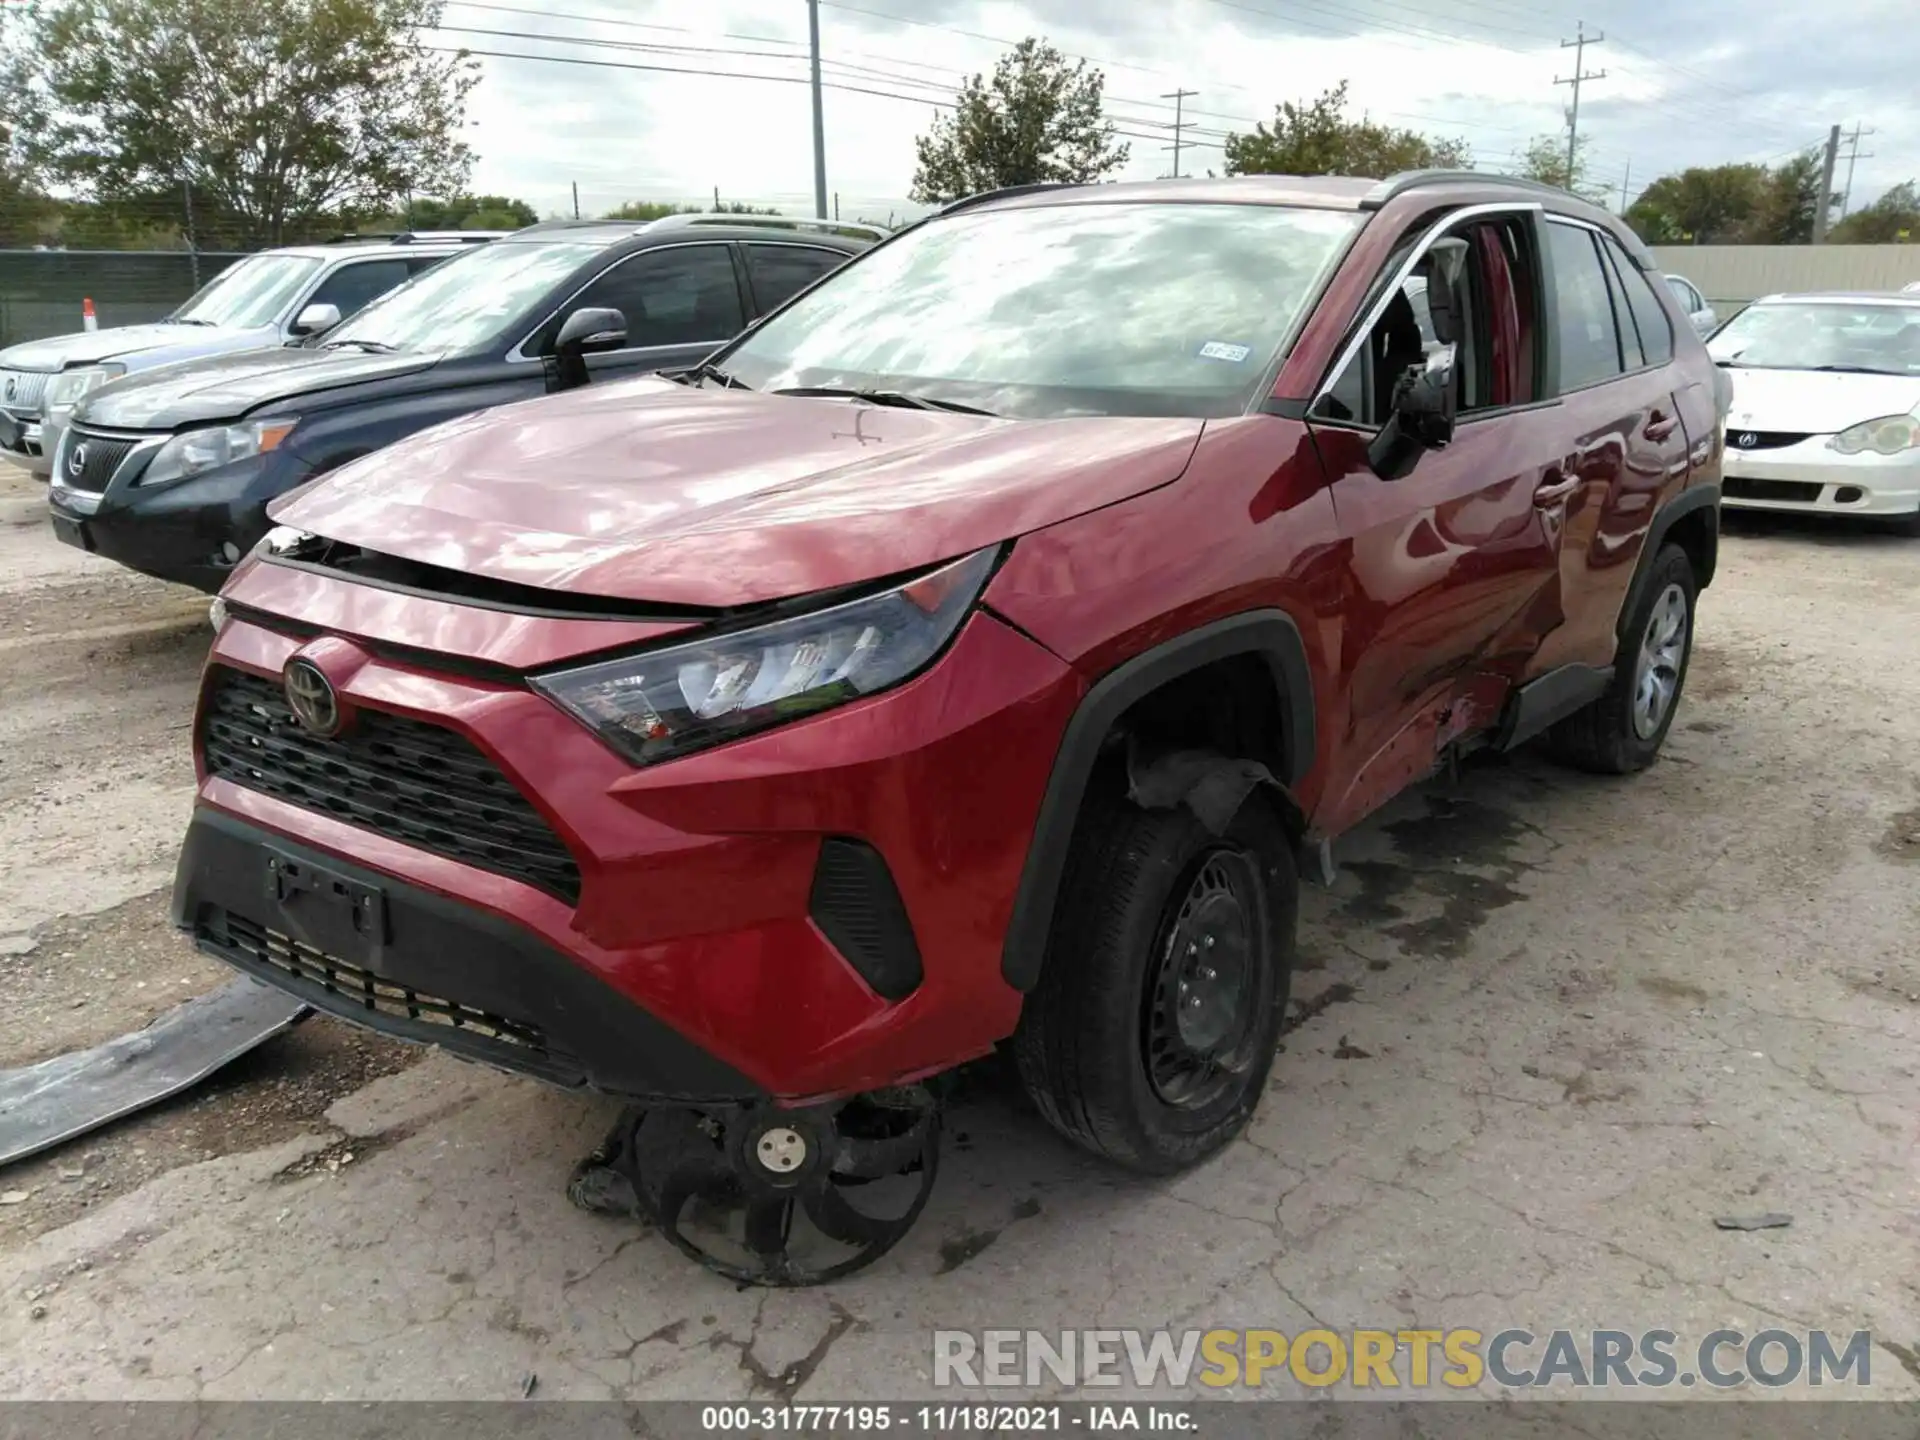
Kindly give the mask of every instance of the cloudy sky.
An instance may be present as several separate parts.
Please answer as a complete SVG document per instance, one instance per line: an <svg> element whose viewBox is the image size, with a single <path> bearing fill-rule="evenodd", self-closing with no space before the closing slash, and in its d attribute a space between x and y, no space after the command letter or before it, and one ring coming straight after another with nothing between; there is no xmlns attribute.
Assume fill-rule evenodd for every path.
<svg viewBox="0 0 1920 1440"><path fill-rule="evenodd" d="M1607 72L1582 90L1580 118L1594 176L1633 195L1653 177L1692 164L1776 160L1823 141L1830 124L1865 127L1852 188L1855 208L1891 184L1920 174L1920 101L1911 0L1825 0L1816 10L1801 0L1200 0L821 0L828 179L846 217L915 213L906 199L914 167L913 141L968 74L989 69L1014 40L1033 33L1105 70L1109 110L1133 148L1124 178L1147 178L1170 171L1174 90L1189 89L1183 172L1219 164L1221 137L1270 117L1277 101L1307 98L1346 78L1354 105L1383 121L1468 140L1482 169L1508 167L1531 136L1562 130L1575 51L1561 46L1580 22L1606 40L1586 50L1586 69ZM545 213L568 213L577 184L581 214L597 213L628 199L734 199L806 210L813 187L804 0L448 0L440 42L480 53L484 77L470 112L476 191L520 195Z"/></svg>

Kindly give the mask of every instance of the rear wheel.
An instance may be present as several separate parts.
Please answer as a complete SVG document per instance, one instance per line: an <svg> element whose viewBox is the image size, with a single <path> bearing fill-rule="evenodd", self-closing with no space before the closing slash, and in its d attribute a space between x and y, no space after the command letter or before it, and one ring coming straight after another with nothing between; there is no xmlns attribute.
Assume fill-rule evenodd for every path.
<svg viewBox="0 0 1920 1440"><path fill-rule="evenodd" d="M1571 765L1601 773L1624 774L1643 769L1654 760L1674 720L1684 683L1692 645L1697 587L1691 562L1684 550L1670 544L1656 555L1647 585L1626 628L1611 684L1595 701L1553 727L1548 736L1549 750Z"/></svg>
<svg viewBox="0 0 1920 1440"><path fill-rule="evenodd" d="M1257 795L1250 796L1224 835L1214 836L1187 808L1148 812L1116 799L1094 799L1077 829L1041 981L1029 999L1012 1049L1024 1083L1044 1117L1070 1139L1126 1167L1150 1173L1171 1173L1198 1162L1240 1132L1259 1100L1276 1051L1290 982L1297 904L1292 846L1274 809Z"/></svg>

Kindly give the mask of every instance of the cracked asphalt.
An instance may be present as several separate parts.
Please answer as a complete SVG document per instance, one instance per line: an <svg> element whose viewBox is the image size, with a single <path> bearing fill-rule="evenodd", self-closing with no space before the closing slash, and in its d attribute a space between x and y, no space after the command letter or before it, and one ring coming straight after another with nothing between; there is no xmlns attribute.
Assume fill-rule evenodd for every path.
<svg viewBox="0 0 1920 1440"><path fill-rule="evenodd" d="M1291 1026L1267 1096L1245 1138L1195 1174L1151 1183L1108 1170L1054 1139L992 1066L969 1078L951 1114L939 1183L918 1228L880 1265L826 1290L744 1293L693 1266L654 1234L568 1206L566 1176L612 1120L610 1107L310 1021L203 1090L0 1175L0 1391L5 1398L512 1398L862 1399L955 1398L932 1387L932 1330L1002 1327L1575 1328L1872 1330L1874 1395L1920 1396L1920 540L1751 520L1731 525L1668 754L1649 774L1624 783L1571 774L1528 754L1421 787L1339 846L1336 884L1308 888ZM0 1067L107 1038L222 980L164 928L164 885L192 794L186 723L206 634L203 602L55 545L30 481L0 475L0 995ZM1716 1215L1789 1213L1786 1229L1720 1231Z"/></svg>

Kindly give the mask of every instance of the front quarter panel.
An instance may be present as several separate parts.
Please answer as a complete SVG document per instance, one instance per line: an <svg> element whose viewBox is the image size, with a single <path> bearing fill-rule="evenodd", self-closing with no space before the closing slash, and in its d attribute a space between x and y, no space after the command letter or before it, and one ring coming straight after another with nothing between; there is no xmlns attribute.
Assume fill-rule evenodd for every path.
<svg viewBox="0 0 1920 1440"><path fill-rule="evenodd" d="M1339 535L1322 467L1305 425L1276 416L1256 415L1208 424L1185 475L1174 484L1022 537L986 591L985 602L1072 664L1089 684L1140 653L1218 620L1255 610L1284 610L1298 628L1315 677L1334 672L1339 652ZM1323 781L1321 759L1336 728L1325 687L1315 685L1316 754L1294 797L1309 811Z"/></svg>

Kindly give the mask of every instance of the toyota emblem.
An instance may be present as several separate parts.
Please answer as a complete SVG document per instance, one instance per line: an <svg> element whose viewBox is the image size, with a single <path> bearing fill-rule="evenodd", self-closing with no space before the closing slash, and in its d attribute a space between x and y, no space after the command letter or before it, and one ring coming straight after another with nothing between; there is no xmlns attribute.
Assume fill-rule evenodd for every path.
<svg viewBox="0 0 1920 1440"><path fill-rule="evenodd" d="M67 457L66 468L69 476L78 479L84 474L88 446L86 442L80 442L73 446Z"/></svg>
<svg viewBox="0 0 1920 1440"><path fill-rule="evenodd" d="M18 382L16 377L9 377L5 386L5 399L10 402L16 398Z"/></svg>
<svg viewBox="0 0 1920 1440"><path fill-rule="evenodd" d="M332 685L318 667L308 660L297 657L287 665L283 673L284 694L290 710L303 728L317 736L330 737L341 729L340 707Z"/></svg>
<svg viewBox="0 0 1920 1440"><path fill-rule="evenodd" d="M1751 448L1758 443L1758 437L1754 432L1748 431L1739 435L1736 442L1739 447L1744 449Z"/></svg>

